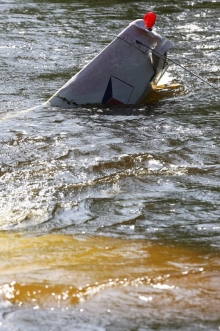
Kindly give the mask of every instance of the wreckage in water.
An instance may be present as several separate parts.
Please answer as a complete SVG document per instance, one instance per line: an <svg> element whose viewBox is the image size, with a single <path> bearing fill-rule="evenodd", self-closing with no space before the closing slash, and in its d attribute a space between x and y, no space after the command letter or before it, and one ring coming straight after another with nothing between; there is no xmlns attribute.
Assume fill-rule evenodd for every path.
<svg viewBox="0 0 220 331"><path fill-rule="evenodd" d="M166 55L168 50L173 48L173 44L168 40L151 30L156 20L156 15L149 11L143 18L134 21L126 28L105 48L88 64L74 76L59 90L48 100L49 105L67 108L71 108L77 105L95 104L114 105L138 105L146 102L148 96L156 86L158 82L168 67Z"/></svg>

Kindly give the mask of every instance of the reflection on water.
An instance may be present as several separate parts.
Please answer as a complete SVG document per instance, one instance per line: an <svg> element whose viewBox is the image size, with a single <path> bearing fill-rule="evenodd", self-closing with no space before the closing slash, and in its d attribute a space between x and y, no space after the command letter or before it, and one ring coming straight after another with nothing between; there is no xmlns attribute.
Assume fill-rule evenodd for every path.
<svg viewBox="0 0 220 331"><path fill-rule="evenodd" d="M169 65L169 82L182 85L175 90L165 89L156 91L146 105L140 107L118 108L77 107L72 111L41 106L30 109L43 103L117 35L130 21L142 17L148 8L158 14L157 31L168 38L176 45L170 56L214 85L219 86L219 3L212 1L171 1L159 0L154 2L108 1L39 1L26 2L10 0L1 2L1 40L0 47L2 84L1 95L0 124L0 324L2 331L35 330L121 330L218 330L220 326L219 301L220 297L219 234L220 187L219 182L219 93L176 65Z"/></svg>
<svg viewBox="0 0 220 331"><path fill-rule="evenodd" d="M188 323L189 318L196 319L196 324L204 323L209 315L209 324L218 327L219 315L218 303L220 298L220 294L217 290L219 279L217 271L219 267L219 260L216 254L210 252L208 264L206 260L207 255L199 252L197 248L189 249L176 245L176 247L148 243L142 240L129 240L115 239L101 236L91 237L82 236L78 237L57 234L35 237L24 236L12 234L1 234L1 280L3 284L0 288L1 299L8 303L8 308L12 303L15 307L11 313L7 313L5 324L15 322L19 313L24 316L21 326L31 330L31 325L25 321L26 311L32 309L38 311L42 309L47 310L49 316L51 311L56 311L57 316L54 322L59 324L62 317L72 320L71 314L79 314L88 319L92 326L91 314L94 314L95 321L104 325L108 322L113 327L116 321L120 330L120 323L115 315L119 314L121 319L127 318L127 326L130 321L136 327L144 321L145 327L153 325L160 315L158 326L173 324L175 327L179 327L179 322L174 319L181 314L182 323ZM130 315L125 315L128 308ZM120 312L116 312L119 306Z"/></svg>

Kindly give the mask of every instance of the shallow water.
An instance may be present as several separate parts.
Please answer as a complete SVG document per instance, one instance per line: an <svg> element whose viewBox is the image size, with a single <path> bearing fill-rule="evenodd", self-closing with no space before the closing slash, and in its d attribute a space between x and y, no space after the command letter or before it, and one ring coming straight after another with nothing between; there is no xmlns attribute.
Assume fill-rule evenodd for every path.
<svg viewBox="0 0 220 331"><path fill-rule="evenodd" d="M158 18L156 28L158 32L170 39L176 46L169 55L219 89L220 20L219 15L220 4L216 1L174 1L170 4L162 0L152 2L116 1L11 1L1 1L1 33L0 54L1 58L0 165L0 328L5 331L32 330L194 330L220 330L220 223L219 90L205 84L177 65L170 65L167 80L181 84L180 89L156 91L146 105L139 107L104 109L88 106L69 110L41 106L29 109L42 104L74 74L87 63L125 27L133 20L141 18L148 9L156 11Z"/></svg>

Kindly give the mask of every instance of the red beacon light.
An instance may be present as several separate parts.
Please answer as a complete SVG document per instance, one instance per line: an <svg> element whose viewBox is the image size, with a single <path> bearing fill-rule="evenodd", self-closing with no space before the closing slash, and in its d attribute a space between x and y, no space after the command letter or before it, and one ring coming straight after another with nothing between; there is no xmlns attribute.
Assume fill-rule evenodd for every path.
<svg viewBox="0 0 220 331"><path fill-rule="evenodd" d="M153 12L147 12L144 17L144 20L146 28L151 31L156 21L156 14Z"/></svg>

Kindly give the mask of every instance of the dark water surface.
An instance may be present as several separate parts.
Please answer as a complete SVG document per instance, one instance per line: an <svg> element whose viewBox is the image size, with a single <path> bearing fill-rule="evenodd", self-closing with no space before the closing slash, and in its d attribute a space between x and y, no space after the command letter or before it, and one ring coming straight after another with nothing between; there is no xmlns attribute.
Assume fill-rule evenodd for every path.
<svg viewBox="0 0 220 331"><path fill-rule="evenodd" d="M73 110L44 107L23 111L43 103L72 76L87 63L123 29L132 21L143 16L147 10L154 10L158 16L156 30L174 43L175 47L169 55L216 87L220 85L220 1L171 1L163 0L147 1L39 1L3 0L0 4L0 79L1 83L0 136L0 330L6 331L125 330L220 330L220 119L219 91L203 83L176 65L171 65L168 71L170 81L181 84L180 89L156 91L148 104L138 108L102 109L91 107L79 107Z"/></svg>

